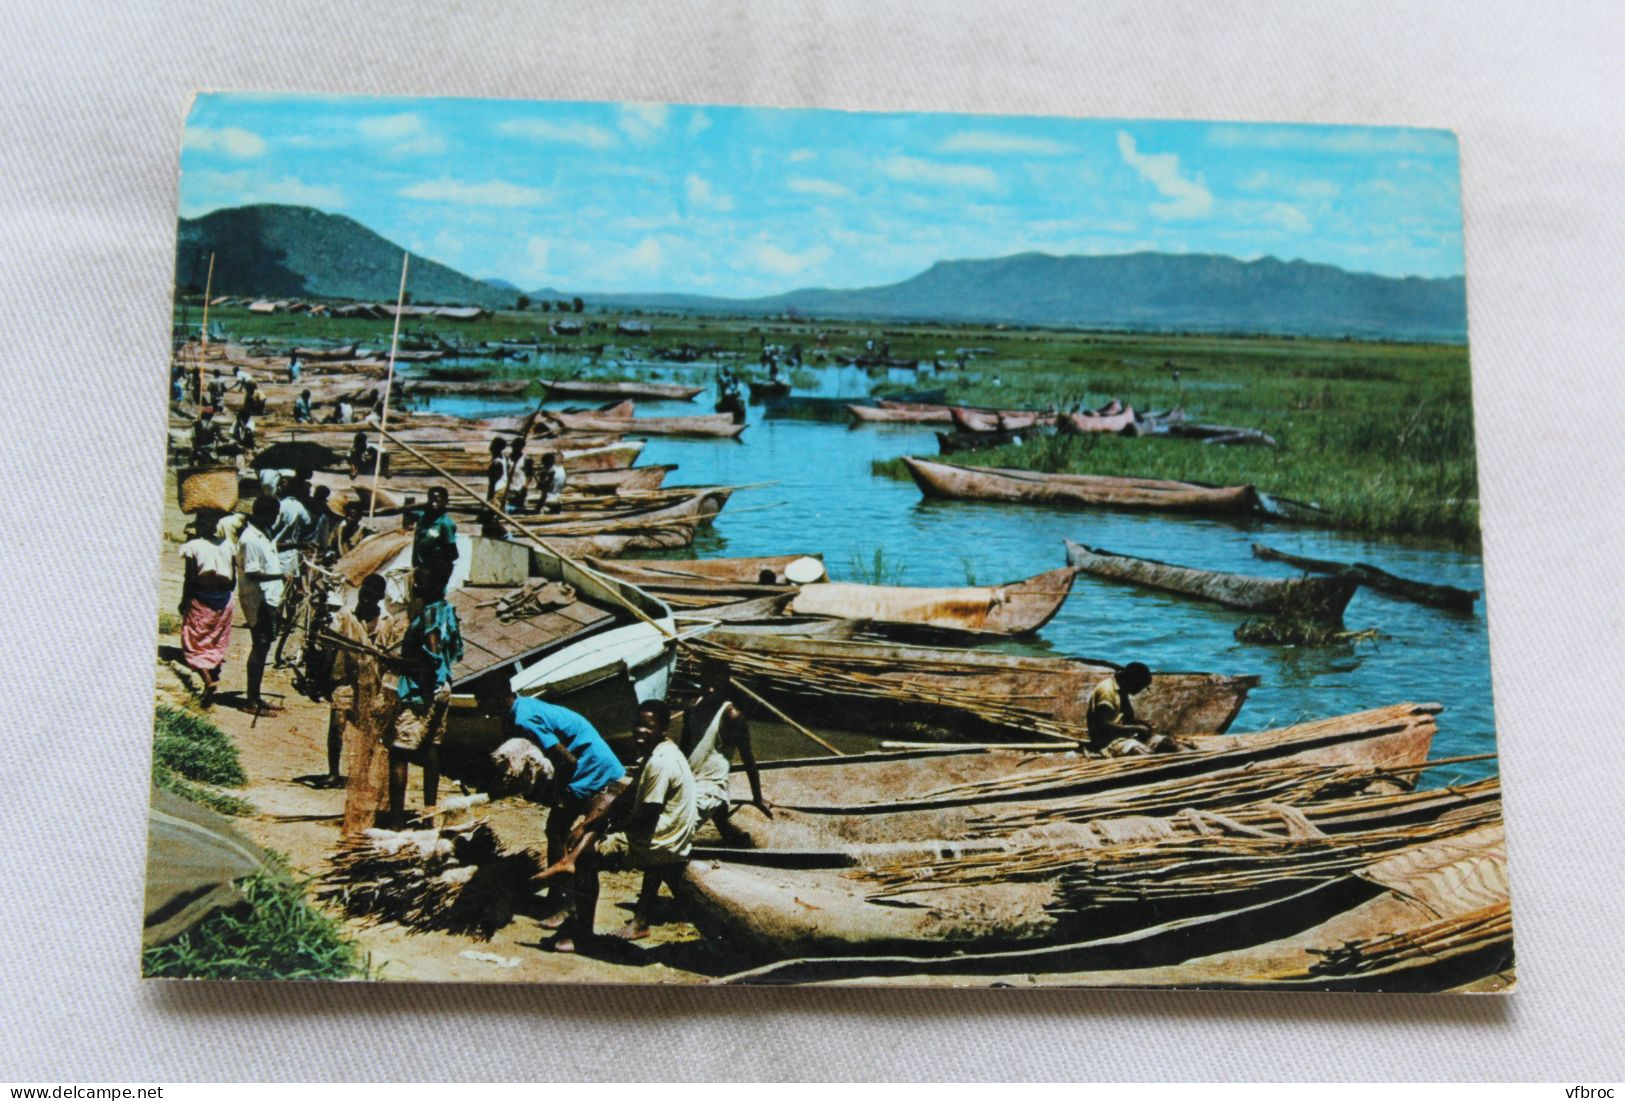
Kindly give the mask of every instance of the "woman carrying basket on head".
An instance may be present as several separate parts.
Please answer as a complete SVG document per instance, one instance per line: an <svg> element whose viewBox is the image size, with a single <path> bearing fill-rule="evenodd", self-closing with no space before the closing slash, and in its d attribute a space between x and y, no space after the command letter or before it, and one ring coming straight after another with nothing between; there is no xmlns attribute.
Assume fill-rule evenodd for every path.
<svg viewBox="0 0 1625 1101"><path fill-rule="evenodd" d="M222 528L223 511L205 508L197 513L196 536L180 547L185 569L179 607L182 622L180 635L183 659L203 679L202 706L210 706L218 686L220 671L225 659L231 635L237 574L235 545Z"/></svg>

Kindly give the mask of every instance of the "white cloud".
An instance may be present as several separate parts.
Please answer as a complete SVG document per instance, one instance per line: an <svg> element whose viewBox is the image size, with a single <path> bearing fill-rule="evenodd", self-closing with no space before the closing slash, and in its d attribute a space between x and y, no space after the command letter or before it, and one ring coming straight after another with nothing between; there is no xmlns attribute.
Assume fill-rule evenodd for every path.
<svg viewBox="0 0 1625 1101"><path fill-rule="evenodd" d="M460 257L464 251L464 241L461 235L455 234L448 230L443 229L436 233L431 245L431 249L437 256L451 258Z"/></svg>
<svg viewBox="0 0 1625 1101"><path fill-rule="evenodd" d="M757 269L776 275L793 275L820 264L830 258L832 251L827 245L817 245L798 253L789 251L765 241L757 241L747 248L747 255Z"/></svg>
<svg viewBox="0 0 1625 1101"><path fill-rule="evenodd" d="M793 163L801 163L814 159L817 155L815 150L804 148L798 148L790 151L787 155L787 160Z"/></svg>
<svg viewBox="0 0 1625 1101"><path fill-rule="evenodd" d="M795 176L787 180L788 190L801 194L812 195L830 198L838 198L848 196L852 193L849 188L835 181L813 177Z"/></svg>
<svg viewBox="0 0 1625 1101"><path fill-rule="evenodd" d="M348 201L342 190L333 186L310 184L294 176L268 178L251 171L222 172L207 171L182 175L183 206L188 216L196 216L218 208L257 204L283 204L309 206L331 211L345 207Z"/></svg>
<svg viewBox="0 0 1625 1101"><path fill-rule="evenodd" d="M540 119L514 119L499 124L495 129L503 135L525 138L537 141L577 145L599 150L606 149L616 144L617 139L614 133L603 127L586 123L558 122Z"/></svg>
<svg viewBox="0 0 1625 1101"><path fill-rule="evenodd" d="M729 195L716 193L708 180L696 174L690 174L686 176L685 185L689 203L696 207L721 212L731 211L734 206L734 199Z"/></svg>
<svg viewBox="0 0 1625 1101"><path fill-rule="evenodd" d="M471 183L442 177L436 180L419 182L400 190L399 194L406 198L474 206L517 207L538 206L548 202L548 196L540 190L501 180L493 180L482 183Z"/></svg>
<svg viewBox="0 0 1625 1101"><path fill-rule="evenodd" d="M1199 217L1209 213L1212 207L1212 197L1200 175L1193 180L1179 174L1179 157L1175 154L1144 154L1139 151L1132 136L1125 131L1119 131L1117 136L1119 149L1126 163L1143 179L1150 183L1170 201L1152 204L1149 211L1156 217L1169 219Z"/></svg>
<svg viewBox="0 0 1625 1101"><path fill-rule="evenodd" d="M652 237L646 237L635 246L626 250L613 262L613 269L623 273L652 274L660 269L664 262L664 250L658 239Z"/></svg>
<svg viewBox="0 0 1625 1101"><path fill-rule="evenodd" d="M702 111L696 110L691 115L686 129L690 136L697 135L712 126L712 120Z"/></svg>
<svg viewBox="0 0 1625 1101"><path fill-rule="evenodd" d="M267 147L265 140L258 134L236 127L215 128L196 126L186 128L183 140L184 148L206 152L221 152L237 158L255 158L264 154Z"/></svg>
<svg viewBox="0 0 1625 1101"><path fill-rule="evenodd" d="M1413 153L1427 155L1444 155L1456 153L1456 143L1453 135L1447 132L1394 128L1372 129L1337 127L1294 127L1221 125L1207 130L1206 140L1210 144L1224 147L1303 151L1357 155L1389 153Z"/></svg>
<svg viewBox="0 0 1625 1101"><path fill-rule="evenodd" d="M950 164L906 156L893 156L880 162L880 168L888 176L898 181L983 190L995 190L998 186L998 176L991 170L981 166Z"/></svg>
<svg viewBox="0 0 1625 1101"><path fill-rule="evenodd" d="M620 105L618 120L619 127L633 138L643 140L666 128L669 112L668 107L662 104L627 103Z"/></svg>
<svg viewBox="0 0 1625 1101"><path fill-rule="evenodd" d="M389 152L402 155L436 154L444 151L445 145L442 137L430 131L420 115L408 112L399 114L362 118L357 123L357 130L364 139L372 143L388 147Z"/></svg>
<svg viewBox="0 0 1625 1101"><path fill-rule="evenodd" d="M982 130L970 130L956 133L947 137L938 148L939 153L970 153L1060 155L1076 151L1071 146L1048 139Z"/></svg>

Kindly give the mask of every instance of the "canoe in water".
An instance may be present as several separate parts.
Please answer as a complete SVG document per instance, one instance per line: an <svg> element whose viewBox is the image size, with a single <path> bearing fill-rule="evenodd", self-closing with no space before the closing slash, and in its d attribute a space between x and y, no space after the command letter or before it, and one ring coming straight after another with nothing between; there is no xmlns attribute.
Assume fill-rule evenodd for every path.
<svg viewBox="0 0 1625 1101"><path fill-rule="evenodd" d="M1040 722L1074 739L1085 737L1087 699L1096 685L1119 669L1111 663L1081 658L1035 658L977 649L957 649L754 633L742 634L723 629L695 640L691 652L730 659L736 678L801 720L876 734L905 723L929 728L949 737L1032 741ZM1163 732L1178 734L1218 734L1229 728L1258 677L1156 670L1149 688L1134 697L1135 713Z"/></svg>
<svg viewBox="0 0 1625 1101"><path fill-rule="evenodd" d="M1065 540L1068 564L1092 575L1215 602L1227 607L1276 615L1290 614L1338 623L1358 584L1354 579L1340 577L1267 578L1191 568L1133 556L1121 555Z"/></svg>
<svg viewBox="0 0 1625 1101"><path fill-rule="evenodd" d="M746 426L735 422L730 414L699 415L679 417L623 417L601 412L584 413L547 413L546 418L574 431L616 432L634 436L651 435L732 438L739 436Z"/></svg>
<svg viewBox="0 0 1625 1101"><path fill-rule="evenodd" d="M550 397L566 398L573 397L626 398L656 400L693 400L704 388L671 383L628 381L548 380L543 380Z"/></svg>
<svg viewBox="0 0 1625 1101"><path fill-rule="evenodd" d="M1216 487L1166 480L1087 475L1045 474L1011 469L969 467L904 456L903 461L924 496L1065 506L1103 507L1225 514L1244 514L1256 509L1257 493L1251 485Z"/></svg>
<svg viewBox="0 0 1625 1101"><path fill-rule="evenodd" d="M846 408L855 421L873 423L909 423L952 424L952 417L949 407L944 405L930 405L893 402L883 402L874 406L850 404Z"/></svg>
<svg viewBox="0 0 1625 1101"><path fill-rule="evenodd" d="M1069 566L996 587L930 588L828 582L803 586L788 609L792 614L829 616L1014 636L1034 633L1055 615L1071 589L1076 573Z"/></svg>

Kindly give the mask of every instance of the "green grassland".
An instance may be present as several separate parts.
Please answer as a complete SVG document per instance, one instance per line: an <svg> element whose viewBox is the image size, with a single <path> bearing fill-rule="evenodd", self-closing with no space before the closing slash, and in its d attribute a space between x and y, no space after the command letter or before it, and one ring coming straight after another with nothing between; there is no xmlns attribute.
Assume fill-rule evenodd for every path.
<svg viewBox="0 0 1625 1101"><path fill-rule="evenodd" d="M1477 477L1468 353L1466 346L1317 340L1307 338L1078 332L961 326L650 316L653 336L625 337L612 332L619 315L589 311L579 317L602 328L576 336L549 336L547 322L560 315L532 309L465 323L430 321L420 327L442 338L464 342L539 340L569 357L571 376L621 377L616 357L645 358L654 347L686 344L743 353L752 364L761 341L802 344L811 371L819 354L856 354L870 338L888 341L891 357L922 360L916 380L889 388L941 389L955 403L1008 408L1095 406L1115 397L1143 411L1182 406L1190 420L1261 429L1279 441L1279 448L1216 446L1192 440L1058 437L959 457L954 461L1049 471L1161 477L1215 484L1251 483L1270 493L1318 503L1336 526L1367 533L1425 538L1473 548L1479 541ZM238 340L261 338L276 346L323 340L387 346L390 328L384 321L251 314L239 307L210 311L210 324ZM668 376L697 383L711 380L712 366L671 364ZM532 364L505 364L497 372L516 378L561 372ZM879 474L905 478L900 462L877 464ZM961 371L955 367L957 349L979 349ZM201 312L194 303L188 317L195 327Z"/></svg>

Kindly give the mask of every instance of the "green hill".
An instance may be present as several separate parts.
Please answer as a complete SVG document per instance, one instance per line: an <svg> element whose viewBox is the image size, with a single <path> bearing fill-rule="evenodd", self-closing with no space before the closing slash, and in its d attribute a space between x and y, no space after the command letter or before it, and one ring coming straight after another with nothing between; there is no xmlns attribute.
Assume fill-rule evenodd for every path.
<svg viewBox="0 0 1625 1101"><path fill-rule="evenodd" d="M213 287L216 294L393 301L398 293L402 248L350 218L300 206L265 204L217 210L196 219L180 219L177 246L177 284L202 290L210 252L216 254ZM514 291L494 286L413 254L408 287L413 302L512 308L517 296Z"/></svg>

